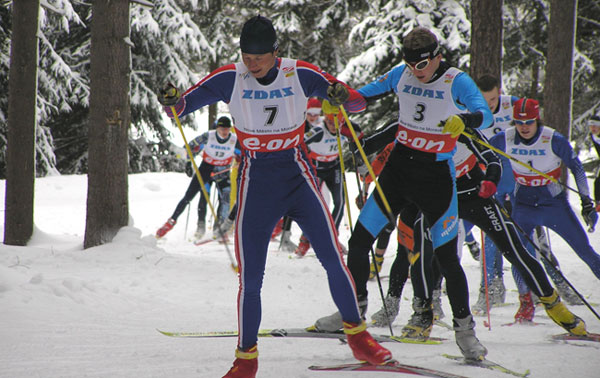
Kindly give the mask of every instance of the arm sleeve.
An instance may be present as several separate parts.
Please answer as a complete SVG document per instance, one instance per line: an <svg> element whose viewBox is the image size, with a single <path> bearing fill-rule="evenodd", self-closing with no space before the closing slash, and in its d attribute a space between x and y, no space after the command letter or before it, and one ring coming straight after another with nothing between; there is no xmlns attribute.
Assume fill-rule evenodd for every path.
<svg viewBox="0 0 600 378"><path fill-rule="evenodd" d="M568 141L563 135L555 131L552 138L552 151L558 156L559 156L564 163L573 174L575 179L576 185L581 196L590 196L589 188L587 183L587 179L582 164L575 153Z"/></svg>
<svg viewBox="0 0 600 378"><path fill-rule="evenodd" d="M490 181L497 185L499 183L502 173L502 165L498 156L494 151L487 147L462 134L458 138L458 142L465 144L476 157L478 161L486 166L485 176L485 180ZM489 142L479 130L475 129L473 131L478 138L484 141Z"/></svg>
<svg viewBox="0 0 600 378"><path fill-rule="evenodd" d="M219 68L211 73L186 91L175 106L174 106L178 116L182 117L202 107L221 101L229 104L235 81L235 64L230 64ZM169 117L173 118L173 114L170 107L163 107Z"/></svg>
<svg viewBox="0 0 600 378"><path fill-rule="evenodd" d="M202 151L208 140L208 132L206 132L198 136L189 142L190 149L191 149L194 156L198 154L198 153Z"/></svg>
<svg viewBox="0 0 600 378"><path fill-rule="evenodd" d="M398 124L397 120L393 120L379 129L375 131L375 133L369 136L362 139L363 143L363 149L367 155L374 153L380 150L390 143L395 141L396 136L398 129Z"/></svg>
<svg viewBox="0 0 600 378"><path fill-rule="evenodd" d="M490 127L493 123L493 116L484 98L474 81L464 72L458 75L454 80L452 86L452 95L455 102L460 108L465 108L470 112L461 114L465 119L466 126L474 128L484 129Z"/></svg>
<svg viewBox="0 0 600 378"><path fill-rule="evenodd" d="M324 132L323 128L319 127L314 127L304 134L304 141L307 146L313 143L315 143L321 141L324 134Z"/></svg>
<svg viewBox="0 0 600 378"><path fill-rule="evenodd" d="M506 150L505 132L503 131L495 135L489 140L489 144L498 149L505 152Z"/></svg>
<svg viewBox="0 0 600 378"><path fill-rule="evenodd" d="M343 105L348 112L355 113L363 111L366 106L366 101L360 93L346 84L314 65L298 59L297 64L298 73L303 90L306 97L311 97L316 96L324 99L328 99L327 90L330 85L336 82L340 82L348 89L350 96L348 100Z"/></svg>
<svg viewBox="0 0 600 378"><path fill-rule="evenodd" d="M386 73L370 83L357 90L364 97L367 102L370 102L385 96L396 91L399 80L406 67L403 63L402 65L395 67Z"/></svg>

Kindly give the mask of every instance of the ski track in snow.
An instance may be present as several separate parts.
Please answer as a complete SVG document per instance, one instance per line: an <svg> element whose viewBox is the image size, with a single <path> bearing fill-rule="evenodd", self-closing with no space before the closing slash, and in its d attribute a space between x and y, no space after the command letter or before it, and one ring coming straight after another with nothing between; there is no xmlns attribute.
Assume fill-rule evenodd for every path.
<svg viewBox="0 0 600 378"><path fill-rule="evenodd" d="M0 378L133 377L221 377L229 368L234 358L236 338L190 339L169 338L158 333L155 328L176 331L216 331L237 329L236 304L238 281L229 264L224 247L215 242L196 247L184 237L187 212L183 213L174 229L158 244L152 235L168 218L188 185L189 178L179 173L146 173L129 176L131 227L123 228L111 243L86 250L82 249L85 221L87 176L57 176L37 179L35 189L35 233L28 247L0 246ZM483 326L484 317L477 317L477 335L489 351L488 358L516 371L531 370L531 377L600 377L600 344L587 342L552 342L549 336L564 332L548 318L541 307L536 307L537 326L500 326L511 321L518 306L518 295L505 259L505 280L509 305L491 310L491 331ZM263 307L261 328L296 328L310 325L318 318L336 311L328 290L325 273L311 248L304 259L293 258L289 253L278 251L278 240L270 245L262 296ZM310 339L260 338L259 377L369 377L365 372L317 372L307 370L308 366L354 362L350 349L336 340ZM442 345L385 344L402 363L473 377L509 377L504 374L479 368L463 366L441 357L442 353L459 354L452 332L436 326L431 335L448 338ZM558 236L551 233L552 246L565 275L600 313L600 285L589 269ZM462 261L469 280L471 304L476 303L480 268L465 248ZM411 314L412 287L409 280L404 289L399 314L394 324L394 331L397 335ZM585 320L591 332L600 332L600 321L584 306L568 306ZM369 282L369 317L382 306L376 282ZM382 274L387 275L395 254L395 233L387 250ZM187 230L188 239L194 233L197 197L193 202ZM591 234L591 244L600 252L600 233ZM341 239L345 245L351 232L342 222ZM449 304L445 295L442 299L447 322L451 322ZM348 178L351 203L356 195L355 183ZM571 195L571 202L579 216L579 199ZM301 233L294 223L292 240L296 242ZM388 328L371 328L372 333L389 333ZM353 206L352 218L356 219L358 212ZM383 280L385 293L389 280ZM4 198L5 184L0 189Z"/></svg>

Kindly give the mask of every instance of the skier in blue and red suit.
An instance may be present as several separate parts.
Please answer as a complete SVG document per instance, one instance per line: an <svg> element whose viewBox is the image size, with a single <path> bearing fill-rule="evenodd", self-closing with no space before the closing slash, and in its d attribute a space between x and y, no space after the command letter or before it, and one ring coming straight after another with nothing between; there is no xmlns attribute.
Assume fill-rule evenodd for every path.
<svg viewBox="0 0 600 378"><path fill-rule="evenodd" d="M360 94L312 64L287 58L279 58L276 34L271 22L266 17L256 16L244 23L240 39L242 62L226 65L214 71L179 97L176 87L167 86L158 97L171 117L170 106L174 106L180 117L219 100L228 104L243 153L239 176L235 236L235 249L239 268L238 319L239 337L233 366L225 377L255 377L258 368L257 335L261 318L261 303L260 294L271 233L280 218L287 214L299 225L312 244L316 254L326 271L332 297L344 320L344 330L355 358L374 364L383 364L392 358L391 353L376 342L366 330L366 325L360 317L353 279L344 262L334 222L317 184L303 140L308 97L314 96L327 99L334 105L342 105L351 112L359 112L365 109L365 100Z"/></svg>
<svg viewBox="0 0 600 378"><path fill-rule="evenodd" d="M573 173L582 205L582 217L592 231L598 218L590 194L584 169L569 143L568 139L553 129L543 124L539 114L539 102L533 99L523 98L514 103L513 114L514 126L492 137L489 142L495 147L505 152L512 157L511 162L512 170L516 180L515 199L512 210L512 218L523 230L530 237L535 226L542 225L551 229L563 238L589 267L596 277L600 278L600 257L591 246L585 231L569 204L566 191L559 182L562 163ZM569 317L565 312L565 317L555 321L572 325L574 333L586 333L583 321ZM519 273L513 270L513 274L517 283L522 281ZM533 171L516 161L525 163L545 175ZM553 297L560 301L555 291ZM547 309L548 304L543 301Z"/></svg>

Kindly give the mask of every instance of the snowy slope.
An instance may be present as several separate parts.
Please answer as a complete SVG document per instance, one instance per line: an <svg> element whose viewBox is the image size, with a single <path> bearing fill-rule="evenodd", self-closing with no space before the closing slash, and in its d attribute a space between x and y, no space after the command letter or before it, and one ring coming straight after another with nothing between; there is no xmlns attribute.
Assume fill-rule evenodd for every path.
<svg viewBox="0 0 600 378"><path fill-rule="evenodd" d="M214 243L196 247L184 239L186 212L181 216L174 230L158 246L152 234L170 215L190 181L185 175L172 172L130 175L130 208L133 224L120 232L111 244L82 251L87 183L86 176L58 176L36 180L35 235L27 247L0 246L0 378L39 377L47 378L82 377L221 377L231 366L236 339L173 339L159 334L155 329L191 331L235 330L237 326L236 308L237 280L223 246ZM506 301L513 304L492 310L492 330L483 327L484 318L478 317L477 335L489 350L488 358L519 371L530 369L532 377L600 377L600 345L582 342L558 343L550 341L549 336L563 332L538 307L536 320L544 325L507 327L500 324L510 322L517 308L517 292L509 290ZM335 310L326 283L325 274L311 250L304 259L291 258L289 254L277 250L278 243L273 243L270 249L262 297L263 311L262 328L304 327ZM309 365L353 362L349 348L335 340L295 339L259 339L259 377L345 377L392 376L388 373L313 372L306 369ZM448 338L442 345L385 344L401 362L472 377L509 377L501 373L460 365L441 357L442 353L459 354L450 331L435 326L433 335ZM552 234L552 246L568 279L600 310L600 284L587 267L560 238ZM478 265L465 250L463 264L469 278L472 304L477 299ZM405 288L399 316L393 325L397 335L410 315L411 282ZM600 321L583 305L573 310L587 321L589 331L600 332ZM376 283L370 283L370 315L379 309L381 301ZM386 276L394 256L394 243L390 243L383 271ZM191 211L187 235L192 235L196 218L195 211ZM600 235L597 231L592 237L592 245L600 251ZM448 298L443 297L446 321L450 322ZM346 226L341 228L342 240L345 244L350 234ZM505 281L509 289L516 288L507 271ZM297 241L300 231L294 224L293 240ZM371 330L376 333L388 333L384 328ZM572 198L574 205L579 212L579 200ZM3 199L5 185L0 186ZM358 215L353 207L353 220Z"/></svg>

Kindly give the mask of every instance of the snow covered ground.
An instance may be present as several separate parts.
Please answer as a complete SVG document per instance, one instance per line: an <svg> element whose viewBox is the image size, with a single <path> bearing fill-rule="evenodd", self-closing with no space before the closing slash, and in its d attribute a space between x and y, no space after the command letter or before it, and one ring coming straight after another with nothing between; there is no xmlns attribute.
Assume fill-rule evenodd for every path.
<svg viewBox="0 0 600 378"><path fill-rule="evenodd" d="M0 378L127 377L220 377L231 367L236 338L206 339L175 339L161 335L155 330L194 331L236 330L237 325L236 308L237 280L223 246L214 243L196 247L185 238L186 212L166 240L157 243L152 234L167 220L190 181L185 175L174 173L149 173L129 176L131 225L121 230L112 243L86 250L82 249L85 221L86 176L58 176L36 180L35 235L27 247L0 245ZM477 335L489 350L488 358L520 372L530 368L532 377L600 377L600 344L585 342L556 343L550 340L550 335L562 333L562 329L552 323L540 307L535 320L544 324L537 326L501 326L512 320L518 300L510 274L506 272L505 281L509 289L507 300L511 305L492 310L491 331L483 327L483 317L478 317ZM304 327L335 310L326 283L324 272L311 250L303 260L277 250L278 242L270 247L263 291L263 328ZM349 377L388 376L392 373L342 372L314 372L307 369L309 365L353 362L350 349L336 340L264 338L259 340L259 377ZM451 331L435 326L432 335L449 339L440 345L385 344L401 362L445 371L470 377L501 377L505 374L473 367L466 367L442 357L442 353L459 354ZM562 240L552 234L552 246L568 279L600 310L600 285L589 269ZM476 300L479 276L478 265L464 249L463 264L469 278L472 304ZM412 313L409 306L412 290L409 282L405 288L400 313L394 325L396 335ZM587 322L589 331L600 332L600 322L584 305L571 308ZM377 283L370 284L369 316L381 306ZM394 243L390 243L383 272L388 274L395 251ZM194 209L190 215L187 237L193 233L196 217ZM600 234L597 230L592 236L592 244L600 252ZM448 298L443 297L446 321L450 322ZM345 243L350 235L346 226L341 228L341 240ZM294 225L293 240L298 241L299 229ZM387 329L373 328L372 333L388 333ZM579 200L572 196L572 202L579 213ZM3 199L5 186L2 182L0 189Z"/></svg>

